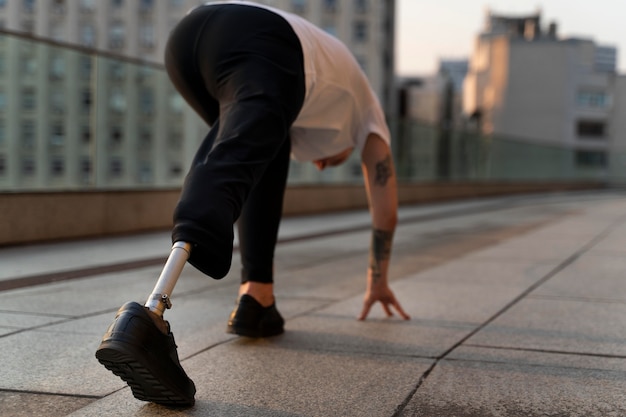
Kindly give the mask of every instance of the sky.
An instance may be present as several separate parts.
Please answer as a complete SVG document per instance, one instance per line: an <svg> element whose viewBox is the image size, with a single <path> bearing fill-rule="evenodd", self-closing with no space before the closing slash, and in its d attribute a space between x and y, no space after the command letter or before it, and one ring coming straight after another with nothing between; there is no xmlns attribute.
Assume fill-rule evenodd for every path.
<svg viewBox="0 0 626 417"><path fill-rule="evenodd" d="M491 9L495 14L512 15L526 15L541 10L542 29L554 21L558 26L557 33L559 37L581 37L593 39L597 44L617 47L619 73L626 74L626 0L396 0L397 26L396 51L396 66L398 74L402 76L427 75L432 74L437 70L439 59L452 59L467 58L471 55L475 37L484 27L486 10Z"/></svg>

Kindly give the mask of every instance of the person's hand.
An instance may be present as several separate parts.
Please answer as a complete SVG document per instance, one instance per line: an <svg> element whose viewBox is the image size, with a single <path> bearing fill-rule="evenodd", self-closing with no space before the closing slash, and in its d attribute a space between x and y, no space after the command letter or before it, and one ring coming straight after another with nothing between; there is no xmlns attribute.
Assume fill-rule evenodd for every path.
<svg viewBox="0 0 626 417"><path fill-rule="evenodd" d="M375 303L380 302L387 317L392 317L393 315L392 306L405 321L410 319L409 315L405 312L396 298L393 292L388 285L384 284L382 285L378 285L367 289L364 300L363 308L358 318L360 320L366 320L371 308Z"/></svg>

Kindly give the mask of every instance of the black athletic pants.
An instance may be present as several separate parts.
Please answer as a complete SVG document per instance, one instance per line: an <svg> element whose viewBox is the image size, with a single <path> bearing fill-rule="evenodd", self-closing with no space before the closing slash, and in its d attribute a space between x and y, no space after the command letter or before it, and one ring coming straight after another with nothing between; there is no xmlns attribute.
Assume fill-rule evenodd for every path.
<svg viewBox="0 0 626 417"><path fill-rule="evenodd" d="M165 62L169 77L186 102L212 127L198 150L185 180L180 199L174 213L173 241L185 241L193 245L189 262L199 270L216 279L224 277L231 267L233 244L233 223L238 220L240 249L243 266L242 281L273 282L273 260L290 159L289 130L301 109L305 91L303 54L299 40L285 18L260 7L227 4L199 7L183 18L172 32L166 48Z"/></svg>

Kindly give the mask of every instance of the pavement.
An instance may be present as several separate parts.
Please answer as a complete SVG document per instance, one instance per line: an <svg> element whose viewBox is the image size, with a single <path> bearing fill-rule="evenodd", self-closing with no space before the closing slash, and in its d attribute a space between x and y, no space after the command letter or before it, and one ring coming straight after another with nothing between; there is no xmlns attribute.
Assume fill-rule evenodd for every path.
<svg viewBox="0 0 626 417"><path fill-rule="evenodd" d="M129 299L144 302L152 289L171 246L167 232L0 248L0 416L454 416L458 417L525 416L626 416L626 192L619 190L517 196L402 207L392 258L392 288L412 320L386 317L377 305L366 322L355 320L362 306L370 231L367 211L287 218L283 223L275 261L277 306L286 319L286 334L271 338L253 339L225 334L226 321L236 297L240 264L235 252L231 274L217 282L186 266L172 297L173 308L165 313L175 335L182 364L197 386L196 405L186 409L172 409L136 400L127 386L97 362L94 353L116 310Z"/></svg>

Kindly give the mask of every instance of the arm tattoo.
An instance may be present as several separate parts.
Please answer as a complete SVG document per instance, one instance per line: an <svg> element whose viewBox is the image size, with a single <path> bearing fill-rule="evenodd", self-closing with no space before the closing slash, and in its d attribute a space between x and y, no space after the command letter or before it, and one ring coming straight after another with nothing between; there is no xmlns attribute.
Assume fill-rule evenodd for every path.
<svg viewBox="0 0 626 417"><path fill-rule="evenodd" d="M370 250L370 267L372 271L372 277L374 282L378 282L382 276L381 263L390 259L393 235L393 231L386 231L377 229L373 229Z"/></svg>
<svg viewBox="0 0 626 417"><path fill-rule="evenodd" d="M392 176L391 157L389 154L384 159L375 164L375 168L376 174L374 183L381 186L385 186L389 178Z"/></svg>

